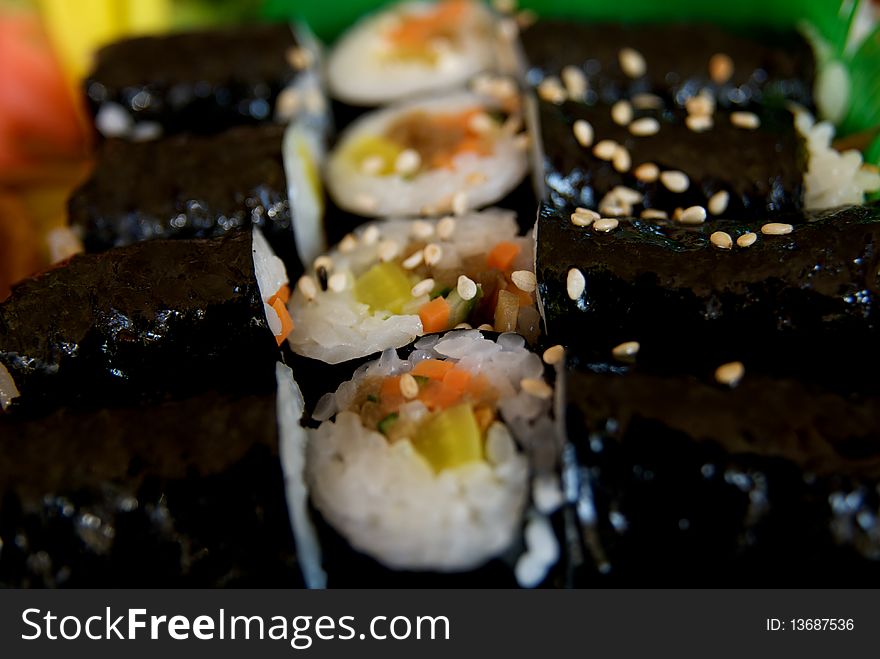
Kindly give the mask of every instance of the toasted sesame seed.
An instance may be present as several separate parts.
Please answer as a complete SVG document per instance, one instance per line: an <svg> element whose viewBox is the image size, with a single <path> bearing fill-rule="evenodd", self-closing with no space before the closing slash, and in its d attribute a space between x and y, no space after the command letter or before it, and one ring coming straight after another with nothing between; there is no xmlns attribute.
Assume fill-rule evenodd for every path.
<svg viewBox="0 0 880 659"><path fill-rule="evenodd" d="M636 341L627 341L615 346L612 350L612 354L615 359L622 361L629 361L633 359L640 349L640 344Z"/></svg>
<svg viewBox="0 0 880 659"><path fill-rule="evenodd" d="M344 272L337 272L329 277L328 286L331 290L338 293L343 291L347 288L348 278Z"/></svg>
<svg viewBox="0 0 880 659"><path fill-rule="evenodd" d="M646 109L662 109L664 105L662 98L654 94L648 93L638 93L632 97L631 102L634 108L643 110Z"/></svg>
<svg viewBox="0 0 880 659"><path fill-rule="evenodd" d="M380 242L377 249L377 253L380 261L387 262L396 258L400 252L400 245L396 240L388 239Z"/></svg>
<svg viewBox="0 0 880 659"><path fill-rule="evenodd" d="M631 166L631 157L629 152L625 147L618 145L612 157L612 163L615 170L621 173L627 172Z"/></svg>
<svg viewBox="0 0 880 659"><path fill-rule="evenodd" d="M279 119L290 119L297 113L303 101L302 95L299 90L292 87L287 87L278 94L275 105L275 112Z"/></svg>
<svg viewBox="0 0 880 659"><path fill-rule="evenodd" d="M680 220L683 210L684 209L680 207L676 207L673 212L672 217L672 219L676 221Z"/></svg>
<svg viewBox="0 0 880 659"><path fill-rule="evenodd" d="M433 278L425 278L413 286L411 290L412 297L420 297L428 294L433 290L435 283Z"/></svg>
<svg viewBox="0 0 880 659"><path fill-rule="evenodd" d="M750 246L756 242L757 238L757 234L753 232L748 232L739 236L736 241L737 246L745 248Z"/></svg>
<svg viewBox="0 0 880 659"><path fill-rule="evenodd" d="M634 49L628 47L620 50L619 55L619 63L622 71L630 78L637 78L643 76L646 71L646 63L644 58L641 53Z"/></svg>
<svg viewBox="0 0 880 659"><path fill-rule="evenodd" d="M313 58L312 54L307 48L295 47L287 50L287 59L293 68L299 70L303 70L309 68L313 62Z"/></svg>
<svg viewBox="0 0 880 659"><path fill-rule="evenodd" d="M537 87L537 92L539 97L544 100L556 104L562 104L566 99L566 93L562 85L556 77L550 76L542 80Z"/></svg>
<svg viewBox="0 0 880 659"><path fill-rule="evenodd" d="M723 214L728 207L730 196L728 192L724 190L720 190L714 194L709 198L707 206L710 213L717 216Z"/></svg>
<svg viewBox="0 0 880 659"><path fill-rule="evenodd" d="M628 125L633 120L633 109L631 104L625 100L621 100L614 103L611 108L611 116L613 121L619 125L624 126Z"/></svg>
<svg viewBox="0 0 880 659"><path fill-rule="evenodd" d="M593 149L593 153L598 159L609 161L613 159L619 145L614 140L605 139L597 143Z"/></svg>
<svg viewBox="0 0 880 659"><path fill-rule="evenodd" d="M360 171L364 174L371 176L377 175L385 168L385 161L383 157L378 155L373 155L366 158L361 162Z"/></svg>
<svg viewBox="0 0 880 659"><path fill-rule="evenodd" d="M586 93L588 84L584 72L578 67L572 65L568 65L563 68L561 72L562 81L568 93L569 97L573 100L582 100Z"/></svg>
<svg viewBox="0 0 880 659"><path fill-rule="evenodd" d="M640 164L634 171L634 174L637 179L642 182L648 183L656 181L659 175L659 167L653 163L648 162Z"/></svg>
<svg viewBox="0 0 880 659"><path fill-rule="evenodd" d="M620 185L618 185L611 190L610 195L624 203L629 205L641 203L643 200L643 194L638 191L628 187Z"/></svg>
<svg viewBox="0 0 880 659"><path fill-rule="evenodd" d="M456 218L448 216L439 220L436 227L436 232L438 237L445 240L452 236L456 227Z"/></svg>
<svg viewBox="0 0 880 659"><path fill-rule="evenodd" d="M568 271L567 278L567 293L570 299L575 300L579 299L584 292L586 283L583 273L578 268L573 268Z"/></svg>
<svg viewBox="0 0 880 659"><path fill-rule="evenodd" d="M456 325L455 325L453 329L472 329L472 325L468 324L470 323L463 322Z"/></svg>
<svg viewBox="0 0 880 659"><path fill-rule="evenodd" d="M575 121L573 125L573 133L578 143L583 147L587 148L592 145L594 137L594 131L592 125L585 120L580 119Z"/></svg>
<svg viewBox="0 0 880 659"><path fill-rule="evenodd" d="M594 211L583 208L577 208L575 212L571 214L570 219L573 225L584 227L588 226L601 217L600 215Z"/></svg>
<svg viewBox="0 0 880 659"><path fill-rule="evenodd" d="M477 286L475 282L465 275L461 275L458 277L456 290L461 298L466 301L473 299L477 293Z"/></svg>
<svg viewBox="0 0 880 659"><path fill-rule="evenodd" d="M560 363L564 356L565 351L562 345L557 344L546 349L543 354L543 361L548 364L552 365Z"/></svg>
<svg viewBox="0 0 880 659"><path fill-rule="evenodd" d="M486 112L480 112L473 115L468 122L468 128L472 131L479 134L484 134L491 131L495 125L494 121Z"/></svg>
<svg viewBox="0 0 880 659"><path fill-rule="evenodd" d="M419 391L418 383L411 373L405 373L400 377L399 384L400 391L405 399L413 399L418 395Z"/></svg>
<svg viewBox="0 0 880 659"><path fill-rule="evenodd" d="M395 160L395 171L402 176L408 176L418 171L421 165L421 157L418 151L411 149L405 149L399 154Z"/></svg>
<svg viewBox="0 0 880 659"><path fill-rule="evenodd" d="M685 120L686 127L693 132L699 133L708 131L712 129L714 125L714 121L710 115L689 115Z"/></svg>
<svg viewBox="0 0 880 659"><path fill-rule="evenodd" d="M477 327L478 330L483 331L492 331L495 329L492 325L487 323L483 323Z"/></svg>
<svg viewBox="0 0 880 659"><path fill-rule="evenodd" d="M368 213L374 211L378 205L377 199L368 194L358 193L353 198L355 205L361 210Z"/></svg>
<svg viewBox="0 0 880 659"><path fill-rule="evenodd" d="M521 389L530 395L534 396L541 399L549 399L553 394L553 390L544 380L535 378L523 378L520 382Z"/></svg>
<svg viewBox="0 0 880 659"><path fill-rule="evenodd" d="M506 17L497 21L497 32L500 37L508 42L513 42L517 37L519 33L519 26L517 22L514 18Z"/></svg>
<svg viewBox="0 0 880 659"><path fill-rule="evenodd" d="M684 193L689 187L690 183L689 179L685 173L677 170L669 170L661 173L659 177L662 184L669 190L676 193Z"/></svg>
<svg viewBox="0 0 880 659"><path fill-rule="evenodd" d="M327 255L320 255L314 260L313 267L316 271L317 270L322 267L328 272L332 271L334 267L334 263L331 257Z"/></svg>
<svg viewBox="0 0 880 659"><path fill-rule="evenodd" d="M443 248L438 244L434 243L430 243L423 249L423 256L425 264L430 266L436 265L441 259L443 254Z"/></svg>
<svg viewBox="0 0 880 659"><path fill-rule="evenodd" d="M657 119L650 117L643 117L632 122L629 127L630 133L636 136L647 136L654 135L660 131L660 124Z"/></svg>
<svg viewBox="0 0 880 659"><path fill-rule="evenodd" d="M617 217L621 217L632 214L632 205L618 203L614 201L602 201L599 207L600 213L604 216L612 218Z"/></svg>
<svg viewBox="0 0 880 659"><path fill-rule="evenodd" d="M793 230L793 225L785 223L766 223L761 228L761 233L765 235L783 235L790 234Z"/></svg>
<svg viewBox="0 0 880 659"><path fill-rule="evenodd" d="M734 64L732 59L727 55L723 53L717 53L710 58L708 67L710 78L717 84L721 85L725 83L732 77L734 70Z"/></svg>
<svg viewBox="0 0 880 659"><path fill-rule="evenodd" d="M687 99L685 103L686 110L690 115L697 116L711 116L715 109L715 98L705 91L701 92Z"/></svg>
<svg viewBox="0 0 880 659"><path fill-rule="evenodd" d="M741 128L753 130L758 128L760 125L760 118L755 114L751 112L738 111L731 113L730 118L731 123L735 126Z"/></svg>
<svg viewBox="0 0 880 659"><path fill-rule="evenodd" d="M424 251L420 250L415 252L405 259L403 260L402 265L404 269L411 270L415 268L422 263L423 257L423 252Z"/></svg>
<svg viewBox="0 0 880 659"><path fill-rule="evenodd" d="M357 238L353 234L349 233L340 241L338 248L341 253L348 253L354 250L357 246Z"/></svg>
<svg viewBox="0 0 880 659"><path fill-rule="evenodd" d="M694 205L683 210L678 221L682 224L691 225L697 225L705 222L707 214L706 209L698 205Z"/></svg>
<svg viewBox="0 0 880 659"><path fill-rule="evenodd" d="M297 287L306 299L308 302L316 298L318 292L317 285L314 279L311 277L304 275L298 280Z"/></svg>
<svg viewBox="0 0 880 659"><path fill-rule="evenodd" d="M455 215L460 216L466 213L468 208L468 200L467 193L463 191L459 191L453 195L451 206L452 211Z"/></svg>
<svg viewBox="0 0 880 659"><path fill-rule="evenodd" d="M663 220L668 219L668 214L664 211L657 209L651 208L647 208L642 211L640 215L641 219L650 219Z"/></svg>
<svg viewBox="0 0 880 659"><path fill-rule="evenodd" d="M727 250L731 249L733 245L732 237L728 233L721 231L715 231L710 236L710 242L716 247L720 249Z"/></svg>
<svg viewBox="0 0 880 659"><path fill-rule="evenodd" d="M378 240L380 236L380 232L378 228L374 223L366 228L363 232L361 237L364 244L369 245L375 244Z"/></svg>
<svg viewBox="0 0 880 659"><path fill-rule="evenodd" d="M426 239L432 236L434 232L434 228L433 224L425 220L416 220L412 222L410 229L412 234L418 238L422 239Z"/></svg>
<svg viewBox="0 0 880 659"><path fill-rule="evenodd" d="M607 233L612 231L619 226L619 221L614 218L602 218L593 222L593 229L597 231Z"/></svg>
<svg viewBox="0 0 880 659"><path fill-rule="evenodd" d="M536 288L536 277L533 272L526 270L519 270L511 273L511 281L521 290L528 293L533 292Z"/></svg>
<svg viewBox="0 0 880 659"><path fill-rule="evenodd" d="M744 375L745 371L744 366L742 362L737 361L724 364L718 367L715 372L715 378L718 383L732 387L736 386L740 381Z"/></svg>

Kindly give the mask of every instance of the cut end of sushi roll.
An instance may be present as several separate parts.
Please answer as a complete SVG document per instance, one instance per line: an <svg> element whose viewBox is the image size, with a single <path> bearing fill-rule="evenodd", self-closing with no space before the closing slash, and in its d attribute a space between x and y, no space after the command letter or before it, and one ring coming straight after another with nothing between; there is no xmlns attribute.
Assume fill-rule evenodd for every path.
<svg viewBox="0 0 880 659"><path fill-rule="evenodd" d="M363 19L342 37L328 59L328 81L333 96L355 105L378 105L422 93L458 86L492 65L494 58L492 17L484 5L474 0L442 0L435 2L409 2L398 4Z"/></svg>
<svg viewBox="0 0 880 659"><path fill-rule="evenodd" d="M356 371L355 376L319 402L314 417L325 421L310 435L307 450L307 477L314 504L327 521L356 548L394 569L457 571L475 568L509 549L522 532L523 516L529 496L529 467L523 448L516 442L517 428L549 416L554 390L544 381L542 360L526 348L521 337L506 333L493 340L471 330L420 339L406 360L391 349ZM529 586L538 583L558 556L552 532L549 543L527 541L526 564L521 573Z"/></svg>
<svg viewBox="0 0 880 659"><path fill-rule="evenodd" d="M409 102L364 115L346 130L329 159L327 177L329 192L340 207L363 216L436 215L452 212L459 213L489 205L503 198L524 178L528 167L528 138L523 132L519 107L503 106L497 98L463 92L436 98ZM515 86L510 100L515 100Z"/></svg>
<svg viewBox="0 0 880 659"><path fill-rule="evenodd" d="M5 411L14 399L19 397L20 393L12 376L7 367L0 362L0 409Z"/></svg>
<svg viewBox="0 0 880 659"><path fill-rule="evenodd" d="M294 352L333 364L405 345L419 335L466 326L518 332L533 340L538 336L540 318L535 306L534 239L518 236L515 216L511 211L491 210L435 220L388 220L365 225L345 238L333 252L316 260L314 266L298 283L289 307L295 327L288 340Z"/></svg>
<svg viewBox="0 0 880 659"><path fill-rule="evenodd" d="M320 169L324 154L320 137L303 122L292 122L285 132L282 149L284 168L288 186L288 195L291 207L292 224L298 256L304 264L311 262L326 249L323 227L324 206L323 191L320 175Z"/></svg>
<svg viewBox="0 0 880 659"><path fill-rule="evenodd" d="M293 323L286 306L290 296L289 281L283 261L274 253L259 229L254 226L252 247L255 276L260 292L268 325L278 344L280 346L293 329Z"/></svg>

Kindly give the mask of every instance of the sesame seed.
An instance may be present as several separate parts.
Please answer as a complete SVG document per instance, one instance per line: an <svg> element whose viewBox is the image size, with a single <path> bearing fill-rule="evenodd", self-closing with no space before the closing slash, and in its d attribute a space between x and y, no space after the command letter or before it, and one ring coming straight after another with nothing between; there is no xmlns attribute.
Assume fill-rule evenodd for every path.
<svg viewBox="0 0 880 659"><path fill-rule="evenodd" d="M573 125L573 133L577 141L581 146L586 148L592 145L594 137L594 131L592 126L588 121L582 120L576 120Z"/></svg>
<svg viewBox="0 0 880 659"><path fill-rule="evenodd" d="M418 383L411 373L405 373L400 377L399 384L400 391L405 399L413 399L418 395L419 391Z"/></svg>
<svg viewBox="0 0 880 659"><path fill-rule="evenodd" d="M515 19L505 17L507 18L501 18L497 23L497 32L501 38L509 42L513 42L517 37L519 33L519 26Z"/></svg>
<svg viewBox="0 0 880 659"><path fill-rule="evenodd" d="M649 162L640 164L634 171L634 174L637 179L642 182L648 183L656 181L659 175L659 170L658 166Z"/></svg>
<svg viewBox="0 0 880 659"><path fill-rule="evenodd" d="M410 229L412 234L418 238L422 239L426 239L432 236L434 232L434 226L429 222L425 220L416 220L412 222Z"/></svg>
<svg viewBox="0 0 880 659"><path fill-rule="evenodd" d="M697 225L705 222L707 214L706 209L701 206L696 205L687 208L683 210L678 221L682 224L691 225Z"/></svg>
<svg viewBox="0 0 880 659"><path fill-rule="evenodd" d="M676 207L674 210L672 215L672 219L676 221L680 220L683 210L681 207Z"/></svg>
<svg viewBox="0 0 880 659"><path fill-rule="evenodd" d="M654 94L648 93L638 93L632 97L631 101L633 106L637 109L662 109L664 105L662 98Z"/></svg>
<svg viewBox="0 0 880 659"><path fill-rule="evenodd" d="M354 235L349 233L343 238L339 244L338 250L342 253L348 253L354 250L357 246L357 239Z"/></svg>
<svg viewBox="0 0 880 659"><path fill-rule="evenodd" d="M420 297L428 294L433 290L435 283L433 278L425 278L413 286L411 290L412 297Z"/></svg>
<svg viewBox="0 0 880 659"><path fill-rule="evenodd" d="M578 208L570 217L572 224L583 227L588 226L600 218L600 215L594 211L583 208Z"/></svg>
<svg viewBox="0 0 880 659"><path fill-rule="evenodd" d="M378 227L374 224L367 227L364 231L362 235L362 239L365 245L370 245L375 244L378 240L380 236L380 232Z"/></svg>
<svg viewBox="0 0 880 659"><path fill-rule="evenodd" d="M717 53L710 58L708 67L710 78L717 84L722 85L728 81L732 77L734 70L734 65L733 61L728 55L721 53Z"/></svg>
<svg viewBox="0 0 880 659"><path fill-rule="evenodd" d="M517 150L521 151L525 151L529 146L531 142L531 138L529 133L525 132L518 135L514 138L514 146Z"/></svg>
<svg viewBox="0 0 880 659"><path fill-rule="evenodd" d="M343 272L338 272L329 277L328 284L330 290L338 293L343 291L346 289L348 281L346 274Z"/></svg>
<svg viewBox="0 0 880 659"><path fill-rule="evenodd" d="M736 243L739 247L748 247L755 243L757 239L757 234L753 232L748 232L743 234L737 238Z"/></svg>
<svg viewBox="0 0 880 659"><path fill-rule="evenodd" d="M603 216L612 217L622 217L631 214L632 208L630 205L624 205L611 201L602 200L604 201L600 203L599 210Z"/></svg>
<svg viewBox="0 0 880 659"><path fill-rule="evenodd" d="M403 269L411 270L415 268L422 263L423 257L423 252L420 250L415 252L405 259L402 263Z"/></svg>
<svg viewBox="0 0 880 659"><path fill-rule="evenodd" d="M661 173L659 177L662 184L669 190L676 193L682 193L686 191L690 184L689 179L685 173L677 170L669 170Z"/></svg>
<svg viewBox="0 0 880 659"><path fill-rule="evenodd" d="M468 128L472 131L479 134L484 134L491 131L495 124L492 118L485 112L480 112L473 115L468 122Z"/></svg>
<svg viewBox="0 0 880 659"><path fill-rule="evenodd" d="M397 157L395 161L395 171L402 176L408 176L415 173L421 167L421 157L417 150L411 149L404 149Z"/></svg>
<svg viewBox="0 0 880 659"><path fill-rule="evenodd" d="M465 329L467 330L472 329L472 325L468 324L470 323L463 322L456 325L455 325L453 329Z"/></svg>
<svg viewBox="0 0 880 659"><path fill-rule="evenodd" d="M374 211L378 205L378 201L373 197L367 194L359 193L353 197L354 204L361 210L368 213Z"/></svg>
<svg viewBox="0 0 880 659"><path fill-rule="evenodd" d="M622 71L630 78L637 78L643 76L646 71L646 63L644 58L641 53L634 49L626 47L620 50L619 55L619 63Z"/></svg>
<svg viewBox="0 0 880 659"><path fill-rule="evenodd" d="M612 163L615 170L621 173L627 172L631 166L631 157L628 150L624 147L618 145L612 159Z"/></svg>
<svg viewBox="0 0 880 659"><path fill-rule="evenodd" d="M487 323L483 323L477 327L478 330L483 331L492 331L495 329L492 325Z"/></svg>
<svg viewBox="0 0 880 659"><path fill-rule="evenodd" d="M332 258L327 255L321 255L314 260L313 266L315 270L317 270L322 267L329 272L333 270L334 264Z"/></svg>
<svg viewBox="0 0 880 659"><path fill-rule="evenodd" d="M299 70L303 70L309 68L313 62L312 54L307 48L295 47L288 50L287 55L287 59L293 68Z"/></svg>
<svg viewBox="0 0 880 659"><path fill-rule="evenodd" d="M400 252L400 246L398 242L391 239L380 241L377 252L380 261L387 262L392 260L398 256Z"/></svg>
<svg viewBox="0 0 880 659"><path fill-rule="evenodd" d="M765 235L783 235L790 234L793 230L793 225L785 223L766 223L761 228L761 233Z"/></svg>
<svg viewBox="0 0 880 659"><path fill-rule="evenodd" d="M609 161L613 159L619 145L615 141L606 139L597 143L593 149L593 153L598 159Z"/></svg>
<svg viewBox="0 0 880 659"><path fill-rule="evenodd" d="M714 194L709 198L707 206L710 213L717 216L723 214L727 209L730 197L729 193L723 189Z"/></svg>
<svg viewBox="0 0 880 659"><path fill-rule="evenodd" d="M587 80L583 72L579 67L568 65L563 68L561 72L561 76L563 84L568 92L569 97L573 100L582 100L586 93L587 89Z"/></svg>
<svg viewBox="0 0 880 659"><path fill-rule="evenodd" d="M628 187L620 185L618 185L611 190L610 195L626 204L637 204L643 202L643 195L638 191Z"/></svg>
<svg viewBox="0 0 880 659"><path fill-rule="evenodd" d="M452 210L455 215L460 216L466 213L468 208L468 200L467 193L463 191L459 191L453 195L451 206Z"/></svg>
<svg viewBox="0 0 880 659"><path fill-rule="evenodd" d="M473 299L477 293L477 286L475 282L465 275L461 275L458 277L456 290L461 298L466 301Z"/></svg>
<svg viewBox="0 0 880 659"><path fill-rule="evenodd" d="M720 249L727 250L731 249L733 245L732 237L728 233L721 231L715 231L710 236L710 242L716 247Z"/></svg>
<svg viewBox="0 0 880 659"><path fill-rule="evenodd" d="M523 122L521 116L518 114L514 114L509 116L502 126L502 131L506 134L513 135L520 131L523 126Z"/></svg>
<svg viewBox="0 0 880 659"><path fill-rule="evenodd" d="M738 111L731 113L730 118L731 123L735 126L741 128L753 130L758 128L760 125L760 120L757 115L751 112Z"/></svg>
<svg viewBox="0 0 880 659"><path fill-rule="evenodd" d="M647 136L654 135L660 131L660 123L655 118L645 117L632 122L629 127L630 133L636 136Z"/></svg>
<svg viewBox="0 0 880 659"><path fill-rule="evenodd" d="M686 110L690 115L699 116L711 116L715 109L715 99L708 93L702 90L700 93L687 99L685 103Z"/></svg>
<svg viewBox="0 0 880 659"><path fill-rule="evenodd" d="M528 293L533 292L536 288L536 277L533 272L526 270L519 270L511 273L511 281L521 290Z"/></svg>
<svg viewBox="0 0 880 659"><path fill-rule="evenodd" d="M615 346L612 350L612 354L615 359L622 361L629 361L633 359L640 349L640 344L636 341L627 341Z"/></svg>
<svg viewBox="0 0 880 659"><path fill-rule="evenodd" d="M529 378L525 378L520 381L521 389L530 395L542 399L549 399L554 394L552 389L543 379Z"/></svg>
<svg viewBox="0 0 880 659"><path fill-rule="evenodd" d="M560 363L564 356L564 349L562 345L557 344L546 349L543 354L543 361L548 364L552 365Z"/></svg>
<svg viewBox="0 0 880 659"><path fill-rule="evenodd" d="M438 244L434 243L430 243L423 249L423 256L425 264L429 266L435 265L441 260L443 253L442 247Z"/></svg>
<svg viewBox="0 0 880 659"><path fill-rule="evenodd" d="M724 364L718 367L715 372L715 378L718 383L728 386L733 387L737 385L744 375L745 371L743 363L738 361Z"/></svg>
<svg viewBox="0 0 880 659"><path fill-rule="evenodd" d="M374 155L366 158L361 162L360 171L364 174L371 176L377 175L385 168L385 162L384 158L378 155Z"/></svg>
<svg viewBox="0 0 880 659"><path fill-rule="evenodd" d="M298 281L297 286L307 301L312 301L317 295L317 285L314 279L311 277L303 275Z"/></svg>
<svg viewBox="0 0 880 659"><path fill-rule="evenodd" d="M550 76L541 81L537 88L538 96L543 100L556 104L562 104L566 99L566 93L563 87L557 78Z"/></svg>
<svg viewBox="0 0 880 659"><path fill-rule="evenodd" d="M597 231L607 233L612 231L619 226L619 221L614 218L601 218L593 223L593 228Z"/></svg>
<svg viewBox="0 0 880 659"><path fill-rule="evenodd" d="M449 216L447 216L438 221L436 231L438 237L445 240L451 237L455 231L456 223L456 218Z"/></svg>
<svg viewBox="0 0 880 659"><path fill-rule="evenodd" d="M689 115L685 120L686 127L693 132L699 133L708 131L712 129L714 125L714 122L711 116L707 115Z"/></svg>
<svg viewBox="0 0 880 659"><path fill-rule="evenodd" d="M579 299L584 292L586 283L583 273L578 268L573 268L568 271L567 278L567 293L570 299L575 300Z"/></svg>
<svg viewBox="0 0 880 659"><path fill-rule="evenodd" d="M284 119L291 119L298 111L302 102L302 97L300 92L296 88L288 87L281 91L277 97L275 107L275 111L279 118Z"/></svg>
<svg viewBox="0 0 880 659"><path fill-rule="evenodd" d="M619 125L624 126L628 125L633 120L633 109L631 104L625 100L620 100L613 104L611 108L611 116L613 121Z"/></svg>
<svg viewBox="0 0 880 659"><path fill-rule="evenodd" d="M640 215L641 219L650 219L663 220L668 219L668 214L664 211L657 209L651 208L647 208L642 211Z"/></svg>

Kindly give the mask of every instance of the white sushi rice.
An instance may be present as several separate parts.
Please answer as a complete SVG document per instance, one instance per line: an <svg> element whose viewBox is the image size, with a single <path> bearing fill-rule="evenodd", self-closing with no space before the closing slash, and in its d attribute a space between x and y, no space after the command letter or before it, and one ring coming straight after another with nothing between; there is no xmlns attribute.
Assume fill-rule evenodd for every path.
<svg viewBox="0 0 880 659"><path fill-rule="evenodd" d="M462 153L455 157L452 168L428 169L412 175L393 173L384 175L366 172L350 156L351 147L364 139L383 135L394 122L413 113L445 114L483 107L488 113L498 109L498 102L488 97L465 92L435 98L407 102L367 114L351 124L342 135L328 162L326 180L329 192L340 207L364 216L379 217L406 215L433 215L484 207L498 201L516 187L526 174L528 167L528 155L517 135L504 130L497 131L490 154Z"/></svg>
<svg viewBox="0 0 880 659"><path fill-rule="evenodd" d="M424 15L437 5L433 2L405 2L365 17L342 36L328 58L327 76L332 96L355 105L379 105L418 94L450 88L464 84L468 79L492 66L494 59L492 19L486 8L478 2L470 2L467 18L459 23L454 40L442 39L427 45L435 54L434 60L394 57L387 35L404 17Z"/></svg>
<svg viewBox="0 0 880 659"><path fill-rule="evenodd" d="M336 363L406 345L423 332L422 324L416 310L430 299L427 294L413 299L411 307L398 316L371 309L354 298L353 281L378 261L383 244L395 243L403 256L409 256L414 250L408 246L416 240L421 244L432 242L440 246L442 255L438 266L453 269L465 258L488 252L497 242L506 240L522 243L522 248L514 268L534 271L534 244L531 238L518 238L515 214L510 211L491 209L479 213L475 212L456 218L454 231L443 240L437 234L438 220L391 219L364 225L351 235L355 246L349 251L342 251L338 247L329 254L333 275L342 275L347 285L340 291L318 289L314 299L308 300L299 285L293 293L288 307L295 326L288 340L294 352L329 363ZM315 283L314 268L306 275Z"/></svg>
<svg viewBox="0 0 880 659"><path fill-rule="evenodd" d="M310 263L326 249L323 227L324 203L320 175L320 171L324 156L321 133L316 131L307 123L295 121L288 126L283 139L282 152L284 168L288 187L288 196L291 210L292 226L298 255L303 263Z"/></svg>
<svg viewBox="0 0 880 659"><path fill-rule="evenodd" d="M280 336L282 329L282 322L277 312L268 304L268 300L284 285L288 285L289 281L283 261L275 255L259 228L254 227L252 232L253 238L252 248L255 276L263 303L266 319L270 329L275 336Z"/></svg>
<svg viewBox="0 0 880 659"><path fill-rule="evenodd" d="M523 338L508 333L493 341L472 330L420 338L413 353L404 361L389 349L379 359L359 368L351 379L320 401L313 417L324 422L310 433L307 449L307 480L315 508L357 549L396 569L451 571L471 569L506 551L520 535L529 489L529 466L511 431L518 427L527 428L548 416L552 402L526 393L520 387L521 380L543 378L542 360L525 348ZM499 394L500 420L490 426L486 440L486 461L464 465L436 473L406 438L391 444L381 433L365 428L357 414L348 410L363 379L405 373L423 358L455 358L459 368L484 375ZM528 532L526 565L521 571L526 585L537 585L559 555L554 536L543 527ZM416 400L405 405L422 405Z"/></svg>

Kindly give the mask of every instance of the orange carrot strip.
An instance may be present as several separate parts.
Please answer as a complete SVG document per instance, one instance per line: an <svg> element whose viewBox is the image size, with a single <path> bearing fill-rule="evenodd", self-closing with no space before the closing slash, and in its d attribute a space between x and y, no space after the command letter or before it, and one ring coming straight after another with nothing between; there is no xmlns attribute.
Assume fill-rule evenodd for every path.
<svg viewBox="0 0 880 659"><path fill-rule="evenodd" d="M507 241L502 241L493 248L488 255L487 260L487 264L489 268L505 271L511 270L513 261L520 252L520 247L515 243Z"/></svg>
<svg viewBox="0 0 880 659"><path fill-rule="evenodd" d="M271 302L271 306L275 311L281 321L282 325L280 334L275 337L279 347L294 328L292 319L283 300L277 296L273 296L274 302Z"/></svg>
<svg viewBox="0 0 880 659"><path fill-rule="evenodd" d="M414 376L420 376L427 377L433 380L443 380L446 375L455 367L452 362L433 359L419 361L410 373Z"/></svg>
<svg viewBox="0 0 880 659"><path fill-rule="evenodd" d="M281 286L278 290L273 296L269 298L268 303L270 306L274 306L275 300L280 299L286 305L290 298L290 287L286 284Z"/></svg>
<svg viewBox="0 0 880 659"><path fill-rule="evenodd" d="M453 368L447 372L443 379L443 386L461 394L466 390L471 379L471 374L468 372L461 369Z"/></svg>
<svg viewBox="0 0 880 659"><path fill-rule="evenodd" d="M432 379L428 384L421 388L418 399L426 405L431 411L441 410L451 406L459 401L462 393L448 387L441 382Z"/></svg>
<svg viewBox="0 0 880 659"><path fill-rule="evenodd" d="M419 310L419 315L422 322L424 332L429 333L442 331L448 328L451 311L450 306L446 300L440 296L423 305Z"/></svg>

